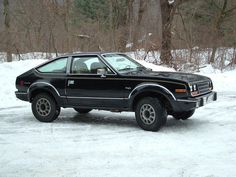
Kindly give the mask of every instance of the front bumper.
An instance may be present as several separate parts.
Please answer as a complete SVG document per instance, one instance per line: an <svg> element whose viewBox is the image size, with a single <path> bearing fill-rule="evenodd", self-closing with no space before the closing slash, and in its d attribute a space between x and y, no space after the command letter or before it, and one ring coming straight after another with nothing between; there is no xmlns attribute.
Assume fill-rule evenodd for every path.
<svg viewBox="0 0 236 177"><path fill-rule="evenodd" d="M22 92L16 91L15 94L17 98L23 101L28 101L28 93L24 92Z"/></svg>
<svg viewBox="0 0 236 177"><path fill-rule="evenodd" d="M202 96L198 97L197 100L197 105L195 106L200 107L201 107L209 103L217 100L217 93L215 92L210 92L212 93Z"/></svg>
<svg viewBox="0 0 236 177"><path fill-rule="evenodd" d="M185 99L177 99L174 104L173 109L174 112L179 112L186 111L198 108L203 106L209 103L217 100L217 92L212 92L198 97Z"/></svg>

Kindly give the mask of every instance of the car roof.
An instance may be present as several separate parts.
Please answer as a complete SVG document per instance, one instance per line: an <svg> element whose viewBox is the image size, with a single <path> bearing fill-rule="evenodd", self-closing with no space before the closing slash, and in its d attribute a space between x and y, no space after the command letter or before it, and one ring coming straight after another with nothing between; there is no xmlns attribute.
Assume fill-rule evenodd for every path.
<svg viewBox="0 0 236 177"><path fill-rule="evenodd" d="M88 55L97 55L112 54L120 54L122 53L114 52L77 52L79 53L74 53L61 55L56 58L63 57L69 57L67 56L71 57L75 56Z"/></svg>
<svg viewBox="0 0 236 177"><path fill-rule="evenodd" d="M46 65L46 64L51 62L60 58L67 57L73 57L80 56L93 55L97 55L112 54L121 54L123 53L115 52L80 52L76 53L73 53L63 54L51 59L50 59L47 61L33 68L38 68L44 65Z"/></svg>

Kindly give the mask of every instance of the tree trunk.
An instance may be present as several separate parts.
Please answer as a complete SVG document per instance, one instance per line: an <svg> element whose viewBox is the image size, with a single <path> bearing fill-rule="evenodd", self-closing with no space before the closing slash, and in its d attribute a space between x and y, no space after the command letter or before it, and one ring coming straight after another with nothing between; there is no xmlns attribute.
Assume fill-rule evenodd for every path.
<svg viewBox="0 0 236 177"><path fill-rule="evenodd" d="M113 51L114 51L116 47L114 46L116 46L115 41L115 32L114 28L113 13L113 8L114 0L110 0L109 3L109 21L110 37L110 50Z"/></svg>
<svg viewBox="0 0 236 177"><path fill-rule="evenodd" d="M133 39L133 45L132 49L134 50L137 49L138 45L138 40L140 32L141 20L142 22L143 15L147 7L147 1L145 0L140 0L139 6L138 17L135 27L135 29Z"/></svg>
<svg viewBox="0 0 236 177"><path fill-rule="evenodd" d="M4 10L4 24L5 28L6 40L6 48L7 58L7 62L12 62L12 52L11 48L12 48L11 44L11 40L10 25L10 15L9 6L9 2L8 0L4 0L3 2Z"/></svg>
<svg viewBox="0 0 236 177"><path fill-rule="evenodd" d="M66 32L67 37L66 35L67 50L68 51L72 52L73 51L72 49L70 37L70 31L69 20L70 16L69 18L70 13L69 15L70 11L70 0L66 0L65 3L66 8L65 15L65 19L64 23Z"/></svg>
<svg viewBox="0 0 236 177"><path fill-rule="evenodd" d="M217 48L216 46L213 46L211 56L209 61L208 64L214 63L216 54Z"/></svg>
<svg viewBox="0 0 236 177"><path fill-rule="evenodd" d="M119 25L121 28L121 32L119 36L118 43L118 51L123 52L125 52L129 34L129 26L128 26L130 23L133 3L134 0L128 0L126 1L127 7L127 11L125 15L120 18L119 17L120 21Z"/></svg>
<svg viewBox="0 0 236 177"><path fill-rule="evenodd" d="M171 52L171 30L173 18L174 12L173 14L174 8L175 7L166 0L162 0L160 1L161 5L161 9L162 23L162 39L161 50L161 54L160 58L162 63L167 65L171 65L172 63L172 57L173 59Z"/></svg>
<svg viewBox="0 0 236 177"><path fill-rule="evenodd" d="M236 63L236 48L234 46L234 54L232 60L233 65L235 65Z"/></svg>
<svg viewBox="0 0 236 177"><path fill-rule="evenodd" d="M228 0L224 0L223 6L222 7L216 19L214 27L215 28L214 31L216 37L222 36L220 26L221 28L221 24L223 23L226 11ZM209 64L212 63L216 62L215 61L215 59L217 48L217 43L213 43L211 58L210 59Z"/></svg>

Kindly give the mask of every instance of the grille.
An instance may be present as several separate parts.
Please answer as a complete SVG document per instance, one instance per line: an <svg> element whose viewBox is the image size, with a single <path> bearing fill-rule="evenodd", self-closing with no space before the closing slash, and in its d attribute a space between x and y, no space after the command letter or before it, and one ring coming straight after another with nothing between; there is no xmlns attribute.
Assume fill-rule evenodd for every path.
<svg viewBox="0 0 236 177"><path fill-rule="evenodd" d="M197 83L198 90L200 95L206 93L210 91L209 86L209 82L208 81L205 81Z"/></svg>

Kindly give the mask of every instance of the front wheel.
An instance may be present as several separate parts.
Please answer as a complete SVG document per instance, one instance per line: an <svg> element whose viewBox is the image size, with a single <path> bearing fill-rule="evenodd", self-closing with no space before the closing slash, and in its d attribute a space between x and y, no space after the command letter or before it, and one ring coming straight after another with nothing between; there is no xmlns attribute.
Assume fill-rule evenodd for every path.
<svg viewBox="0 0 236 177"><path fill-rule="evenodd" d="M93 109L86 109L74 108L74 110L81 114L85 114L91 111Z"/></svg>
<svg viewBox="0 0 236 177"><path fill-rule="evenodd" d="M147 97L138 102L135 112L136 120L139 126L143 129L149 131L158 131L166 122L167 118L167 114L166 110L164 106L157 98Z"/></svg>
<svg viewBox="0 0 236 177"><path fill-rule="evenodd" d="M59 116L60 112L60 107L58 107L55 101L52 97L47 94L42 93L42 94L37 94L33 100L31 107L32 107L32 111L36 119L42 122L51 122L55 120Z"/></svg>
<svg viewBox="0 0 236 177"><path fill-rule="evenodd" d="M172 115L175 119L180 120L180 119L185 120L189 118L194 114L195 110L189 110L191 111L177 112L173 113L173 115Z"/></svg>

